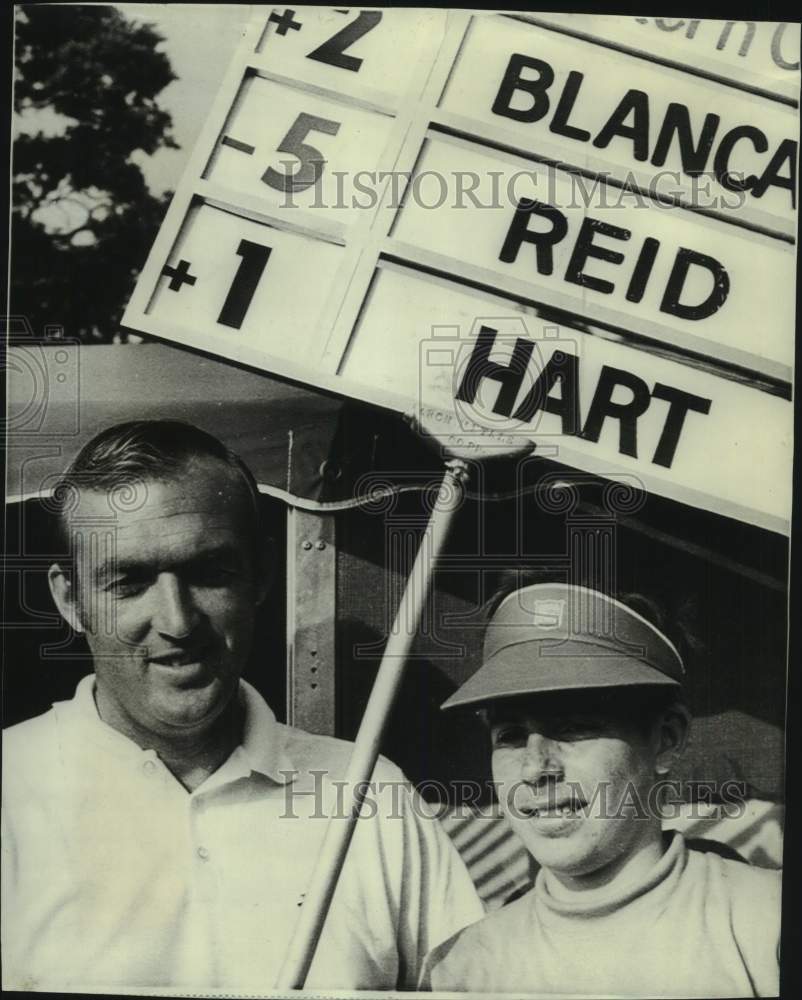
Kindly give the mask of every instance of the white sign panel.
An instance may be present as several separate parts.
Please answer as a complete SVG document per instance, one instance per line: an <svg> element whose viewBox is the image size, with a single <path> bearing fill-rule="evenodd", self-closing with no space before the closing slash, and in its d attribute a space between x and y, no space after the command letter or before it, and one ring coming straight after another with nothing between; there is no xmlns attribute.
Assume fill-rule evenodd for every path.
<svg viewBox="0 0 802 1000"><path fill-rule="evenodd" d="M464 303L502 302L506 311L557 309L569 328L582 330L576 426L555 436L560 459L603 475L635 469L655 491L781 531L788 523L787 420L793 359L795 248L788 238L790 193L782 180L790 111L775 100L741 92L510 17L454 11L259 8L211 111L123 319L126 326L273 373L404 411L430 396L426 371L405 372L418 343L402 324L448 323L470 331ZM691 159L703 172L718 160L730 171L748 170L755 183L725 191L740 208L683 207ZM642 185L658 166L683 174L673 199ZM408 279L395 305L387 293L390 262L405 266ZM637 395L637 450L614 446L628 440L633 413L626 391ZM754 489L756 461L779 480L769 491ZM505 417L532 431L518 402ZM631 388L611 381L611 371L629 371ZM609 411L629 406L618 433ZM727 413L761 412L759 420L724 419ZM634 156L641 174L624 177ZM443 408L450 401L439 391L431 402ZM708 377L716 391L705 397L701 387ZM615 91L624 74L631 90ZM553 418L553 398L542 419ZM678 433L673 452L665 441Z"/></svg>
<svg viewBox="0 0 802 1000"><path fill-rule="evenodd" d="M442 41L448 14L445 10L416 10L411 17L409 11L384 7L371 9L310 7L287 9L277 7L260 16L258 32L248 41L249 60L252 65L273 75L302 81L314 87L344 94L352 93L362 100L384 101L395 109L418 89L422 75L432 64Z"/></svg>
<svg viewBox="0 0 802 1000"><path fill-rule="evenodd" d="M318 349L317 339L326 306L335 284L343 252L341 247L246 220L207 205L194 206L160 275L148 312L170 329L192 331L196 336L220 339L224 355L236 360L239 344L293 363L303 361ZM307 281L298 281L298 261L303 259L307 272Z"/></svg>
<svg viewBox="0 0 802 1000"><path fill-rule="evenodd" d="M431 135L419 156L409 195L392 231L394 255L463 274L466 278L635 332L702 352L706 349L734 363L787 377L793 361L794 309L787 292L795 280L795 253L788 245L689 214L678 226L675 212L616 188L465 142ZM462 185L465 176L481 178L468 196ZM760 253L762 281L754 283L755 254Z"/></svg>
<svg viewBox="0 0 802 1000"><path fill-rule="evenodd" d="M467 132L480 129L487 139L528 154L551 159L662 194L719 215L732 215L750 224L793 239L796 229L797 116L793 108L593 43L512 19L474 19L439 107L453 126Z"/></svg>
<svg viewBox="0 0 802 1000"><path fill-rule="evenodd" d="M491 435L524 436L536 443L539 454L605 475L634 472L654 491L737 517L759 510L762 524L781 530L790 504L790 465L793 416L790 402L581 331L538 318L531 309L475 291L457 289L444 281L393 265L380 268L342 368L345 378L392 391L406 390L424 413L429 407L444 415L455 438L467 447ZM727 498L717 496L710 485L727 481Z"/></svg>
<svg viewBox="0 0 802 1000"><path fill-rule="evenodd" d="M204 178L255 199L263 199L274 208L295 207L313 210L317 216L344 223L352 223L359 211L355 179L365 167L377 165L389 140L393 118L255 76L249 76L244 81L224 130L220 134Z"/></svg>
<svg viewBox="0 0 802 1000"><path fill-rule="evenodd" d="M798 103L800 83L800 23L740 20L736 21L687 18L659 18L596 14L521 13L522 17L612 45L624 47L662 61L690 68L745 88L768 94L792 103Z"/></svg>

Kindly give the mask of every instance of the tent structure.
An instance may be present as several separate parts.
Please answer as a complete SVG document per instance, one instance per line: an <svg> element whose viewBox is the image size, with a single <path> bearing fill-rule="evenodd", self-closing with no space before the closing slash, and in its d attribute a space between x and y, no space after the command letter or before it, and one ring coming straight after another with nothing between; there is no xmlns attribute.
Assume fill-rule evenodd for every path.
<svg viewBox="0 0 802 1000"><path fill-rule="evenodd" d="M442 462L397 416L163 344L89 346L21 344L10 348L8 360L9 409L7 479L4 725L31 716L70 693L78 676L91 670L86 649L67 632L55 613L46 589L45 570L57 552L47 496L57 477L83 443L101 428L129 418L183 418L215 434L242 456L256 474L274 531L284 586L267 602L247 675L285 719L308 729L354 737L414 553L426 522L428 501ZM453 799L453 788L466 780L489 782L483 731L476 717L439 715L439 705L479 664L484 603L504 577L536 569L562 574L594 533L607 533L620 589L655 594L689 627L689 697L697 721L682 778L702 782L743 781L746 795L772 807L782 799L786 616L787 538L651 495L613 503L609 483L534 457L516 469L478 469L441 561L398 702L386 734L384 752L397 761L430 798ZM499 898L528 874L523 855L512 865L509 841L488 832L485 840L453 821L484 881L486 898ZM497 862L500 849L507 851L503 878Z"/></svg>

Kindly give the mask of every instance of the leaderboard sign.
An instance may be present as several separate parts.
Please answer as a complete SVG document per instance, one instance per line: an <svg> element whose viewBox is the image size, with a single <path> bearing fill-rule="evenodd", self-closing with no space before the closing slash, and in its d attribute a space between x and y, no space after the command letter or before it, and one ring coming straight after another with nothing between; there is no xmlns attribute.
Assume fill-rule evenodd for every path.
<svg viewBox="0 0 802 1000"><path fill-rule="evenodd" d="M610 47L594 17L595 39L568 34L564 26L467 11L261 7L222 86L123 319L132 328L310 384L401 410L432 409L460 440L525 435L547 456L607 476L636 474L654 492L785 532L790 510L791 406L794 318L797 111L752 72L738 85Z"/></svg>

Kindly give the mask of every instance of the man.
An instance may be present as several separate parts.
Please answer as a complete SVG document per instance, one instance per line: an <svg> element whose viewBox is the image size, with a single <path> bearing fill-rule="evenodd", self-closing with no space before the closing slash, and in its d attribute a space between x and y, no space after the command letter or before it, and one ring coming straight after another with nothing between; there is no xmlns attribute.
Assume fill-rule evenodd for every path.
<svg viewBox="0 0 802 1000"><path fill-rule="evenodd" d="M662 834L659 810L660 788L685 744L689 717L682 701L683 664L678 651L662 630L629 606L595 591L560 583L525 586L505 598L490 619L485 636L483 666L444 704L446 708L469 706L482 709L490 727L493 771L502 811L540 868L532 890L439 946L428 959L422 982L434 990L621 996L748 996L777 995L780 910L780 874L688 848L680 833Z"/></svg>
<svg viewBox="0 0 802 1000"><path fill-rule="evenodd" d="M261 527L257 487L245 466L216 439L187 424L164 422L133 422L104 431L84 447L57 490L64 530L72 540L73 564L57 563L49 571L51 591L61 615L88 640L95 671L80 682L74 698L4 733L3 802L3 971L8 989L105 989L146 987L261 992L273 988L330 815L336 811L351 744L281 726L255 689L239 678L251 646L255 616L268 591L270 562ZM415 985L425 951L483 912L466 870L446 837L392 765L380 761L337 890L306 986L319 989L383 989Z"/></svg>

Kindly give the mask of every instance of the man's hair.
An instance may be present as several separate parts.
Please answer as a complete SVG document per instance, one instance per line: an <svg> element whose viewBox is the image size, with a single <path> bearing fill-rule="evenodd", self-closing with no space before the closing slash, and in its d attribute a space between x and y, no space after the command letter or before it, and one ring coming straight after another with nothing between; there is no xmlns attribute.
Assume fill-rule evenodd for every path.
<svg viewBox="0 0 802 1000"><path fill-rule="evenodd" d="M263 540L260 498L256 481L243 460L212 435L190 424L175 420L139 420L119 424L102 431L85 444L54 487L51 507L57 515L63 551L69 551L69 517L77 495L82 491L99 492L117 490L147 481L165 482L177 479L191 461L201 458L216 459L227 466L241 487L246 504L250 523L244 527L257 545Z"/></svg>

